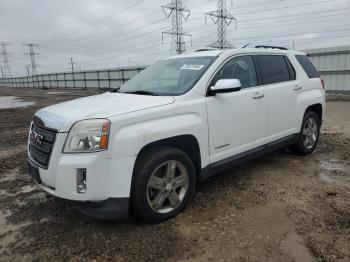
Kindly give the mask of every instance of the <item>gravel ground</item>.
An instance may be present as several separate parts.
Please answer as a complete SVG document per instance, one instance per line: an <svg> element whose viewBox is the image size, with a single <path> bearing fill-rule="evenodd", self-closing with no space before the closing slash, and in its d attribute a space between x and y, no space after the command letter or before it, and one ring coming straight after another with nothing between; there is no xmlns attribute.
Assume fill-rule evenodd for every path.
<svg viewBox="0 0 350 262"><path fill-rule="evenodd" d="M0 96L15 96L26 102L37 102L33 105L22 108L0 109L0 132L1 136L0 155L0 261L105 261L109 260L118 261L350 261L350 102L340 102L334 101L327 103L327 117L317 150L311 155L304 157L296 156L285 150L274 153L225 172L205 183L198 185L196 195L185 212L176 218L161 224L149 225L134 221L120 222L105 222L91 219L80 214L74 209L63 206L32 183L27 175L26 164L26 141L29 124L33 114L37 109L52 104L91 94L94 92L75 91L51 92L46 90L0 89Z"/></svg>

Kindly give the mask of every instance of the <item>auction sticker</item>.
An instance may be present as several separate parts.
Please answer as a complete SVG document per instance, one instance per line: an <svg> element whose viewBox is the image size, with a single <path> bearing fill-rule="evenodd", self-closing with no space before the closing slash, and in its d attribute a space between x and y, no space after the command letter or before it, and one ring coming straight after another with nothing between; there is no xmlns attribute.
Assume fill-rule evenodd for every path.
<svg viewBox="0 0 350 262"><path fill-rule="evenodd" d="M204 66L205 65L196 64L187 64L183 65L180 69L181 70L198 70L196 71L201 70Z"/></svg>

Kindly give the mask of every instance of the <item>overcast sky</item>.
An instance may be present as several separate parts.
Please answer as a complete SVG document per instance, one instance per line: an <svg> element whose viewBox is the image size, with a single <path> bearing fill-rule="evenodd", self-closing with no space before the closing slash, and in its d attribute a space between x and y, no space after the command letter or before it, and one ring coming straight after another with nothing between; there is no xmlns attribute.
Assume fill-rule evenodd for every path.
<svg viewBox="0 0 350 262"><path fill-rule="evenodd" d="M70 71L69 59L73 58L77 70L112 68L122 66L148 64L169 55L171 36L165 36L163 45L161 32L170 28L172 19L166 18L161 8L162 5L166 5L171 0L61 0L57 1L47 0L0 0L0 41L9 42L8 49L12 74L25 75L25 66L30 63L29 57L24 55L28 49L22 44L29 43L38 44L36 51L41 54L35 58L40 65L38 73ZM232 23L227 30L227 39L238 48L249 43L282 45L291 48L301 49L346 45L350 45L350 0L232 0L227 0L227 10L237 18L237 27ZM216 10L216 1L202 0L184 0L184 5L191 11L191 15L183 24L184 29L193 35L191 48L190 38L186 39L186 51L202 48L216 41L216 25L208 19L205 24L205 13Z"/></svg>

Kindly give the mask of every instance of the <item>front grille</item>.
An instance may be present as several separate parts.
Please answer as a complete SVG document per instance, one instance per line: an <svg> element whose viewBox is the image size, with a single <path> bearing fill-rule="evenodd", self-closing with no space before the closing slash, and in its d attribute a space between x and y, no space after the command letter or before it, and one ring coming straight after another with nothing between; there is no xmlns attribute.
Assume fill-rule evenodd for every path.
<svg viewBox="0 0 350 262"><path fill-rule="evenodd" d="M33 122L31 127L31 131L29 135L29 146L28 148L30 157L40 166L44 168L48 167L52 150L55 140L57 132L56 130L40 127Z"/></svg>

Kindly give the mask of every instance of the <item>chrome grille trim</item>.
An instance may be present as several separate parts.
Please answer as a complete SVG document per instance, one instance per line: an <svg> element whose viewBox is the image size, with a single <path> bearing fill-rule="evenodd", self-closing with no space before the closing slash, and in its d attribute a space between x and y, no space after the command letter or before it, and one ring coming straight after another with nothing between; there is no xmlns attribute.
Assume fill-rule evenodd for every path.
<svg viewBox="0 0 350 262"><path fill-rule="evenodd" d="M55 130L39 127L33 122L31 126L29 137L29 143L28 147L29 157L39 166L45 169L49 168L48 167L53 147L56 139L57 131Z"/></svg>

